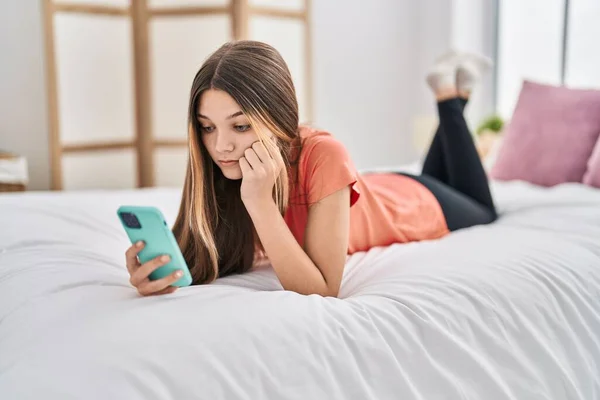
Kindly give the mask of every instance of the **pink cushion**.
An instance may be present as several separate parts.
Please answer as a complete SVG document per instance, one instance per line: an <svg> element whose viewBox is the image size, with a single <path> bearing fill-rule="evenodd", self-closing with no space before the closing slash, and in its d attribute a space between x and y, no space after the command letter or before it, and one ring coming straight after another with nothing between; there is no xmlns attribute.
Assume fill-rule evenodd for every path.
<svg viewBox="0 0 600 400"><path fill-rule="evenodd" d="M588 167L583 179L583 183L592 186L600 188L600 138L597 142L594 150L591 157L588 162Z"/></svg>
<svg viewBox="0 0 600 400"><path fill-rule="evenodd" d="M587 166L588 161L600 134L600 91L594 90L572 89L540 84L525 80L511 121L507 126L504 141L495 164L490 173L490 178L498 180L524 180L538 185L549 186L567 182L582 182Z"/></svg>

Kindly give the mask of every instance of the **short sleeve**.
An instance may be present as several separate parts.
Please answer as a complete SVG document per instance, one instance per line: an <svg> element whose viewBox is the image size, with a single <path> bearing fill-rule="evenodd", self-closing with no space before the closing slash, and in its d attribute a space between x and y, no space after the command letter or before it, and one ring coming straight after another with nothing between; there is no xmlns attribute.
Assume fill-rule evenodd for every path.
<svg viewBox="0 0 600 400"><path fill-rule="evenodd" d="M313 142L302 151L307 150L304 172L305 170L305 190L308 196L308 204L311 205L336 192L347 186L351 186L351 192L350 205L352 206L358 200L360 193L357 186L358 174L344 145L329 134L323 134L312 138Z"/></svg>

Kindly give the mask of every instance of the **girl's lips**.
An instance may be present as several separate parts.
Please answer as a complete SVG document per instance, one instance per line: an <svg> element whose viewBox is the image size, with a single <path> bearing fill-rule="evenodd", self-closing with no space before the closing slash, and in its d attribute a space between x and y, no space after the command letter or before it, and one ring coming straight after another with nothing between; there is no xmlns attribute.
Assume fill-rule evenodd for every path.
<svg viewBox="0 0 600 400"><path fill-rule="evenodd" d="M218 163L223 166L230 166L234 165L239 162L235 160L225 161L223 161L219 160Z"/></svg>

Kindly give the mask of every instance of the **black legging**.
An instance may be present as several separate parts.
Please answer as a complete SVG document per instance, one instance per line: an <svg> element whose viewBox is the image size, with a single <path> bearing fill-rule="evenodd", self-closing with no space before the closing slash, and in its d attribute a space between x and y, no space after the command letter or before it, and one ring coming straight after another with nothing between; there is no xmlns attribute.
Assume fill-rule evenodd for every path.
<svg viewBox="0 0 600 400"><path fill-rule="evenodd" d="M410 174L402 173L417 180L430 190L437 199L445 216L448 227L451 231L477 225L491 223L497 219L497 214L489 188L487 176L463 115L464 108L467 102L464 98L455 98L438 102L439 117L440 123L424 162L422 174L417 176Z"/></svg>

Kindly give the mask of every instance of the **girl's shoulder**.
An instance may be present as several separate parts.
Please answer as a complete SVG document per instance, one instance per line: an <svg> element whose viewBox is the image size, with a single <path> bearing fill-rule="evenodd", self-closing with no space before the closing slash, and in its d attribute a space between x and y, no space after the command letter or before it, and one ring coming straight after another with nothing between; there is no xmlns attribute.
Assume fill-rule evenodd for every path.
<svg viewBox="0 0 600 400"><path fill-rule="evenodd" d="M329 165L336 166L342 164L352 164L349 154L344 144L333 136L330 132L307 126L301 126L299 129L299 135L302 140L300 160L300 164L311 165L318 163L322 163L326 160Z"/></svg>
<svg viewBox="0 0 600 400"><path fill-rule="evenodd" d="M302 148L305 156L316 149L323 151L327 151L336 147L344 147L342 143L333 136L329 131L318 129L304 125L299 127L299 136L302 142Z"/></svg>
<svg viewBox="0 0 600 400"><path fill-rule="evenodd" d="M303 140L308 140L312 141L317 140L324 137L333 137L330 132L312 127L307 125L300 125L298 129L299 135Z"/></svg>
<svg viewBox="0 0 600 400"><path fill-rule="evenodd" d="M299 133L302 140L301 155L299 159L299 180L308 195L308 205L312 204L333 193L347 186L351 185L351 206L358 200L359 191L355 184L359 179L358 173L344 145L329 132L308 127L301 127Z"/></svg>

